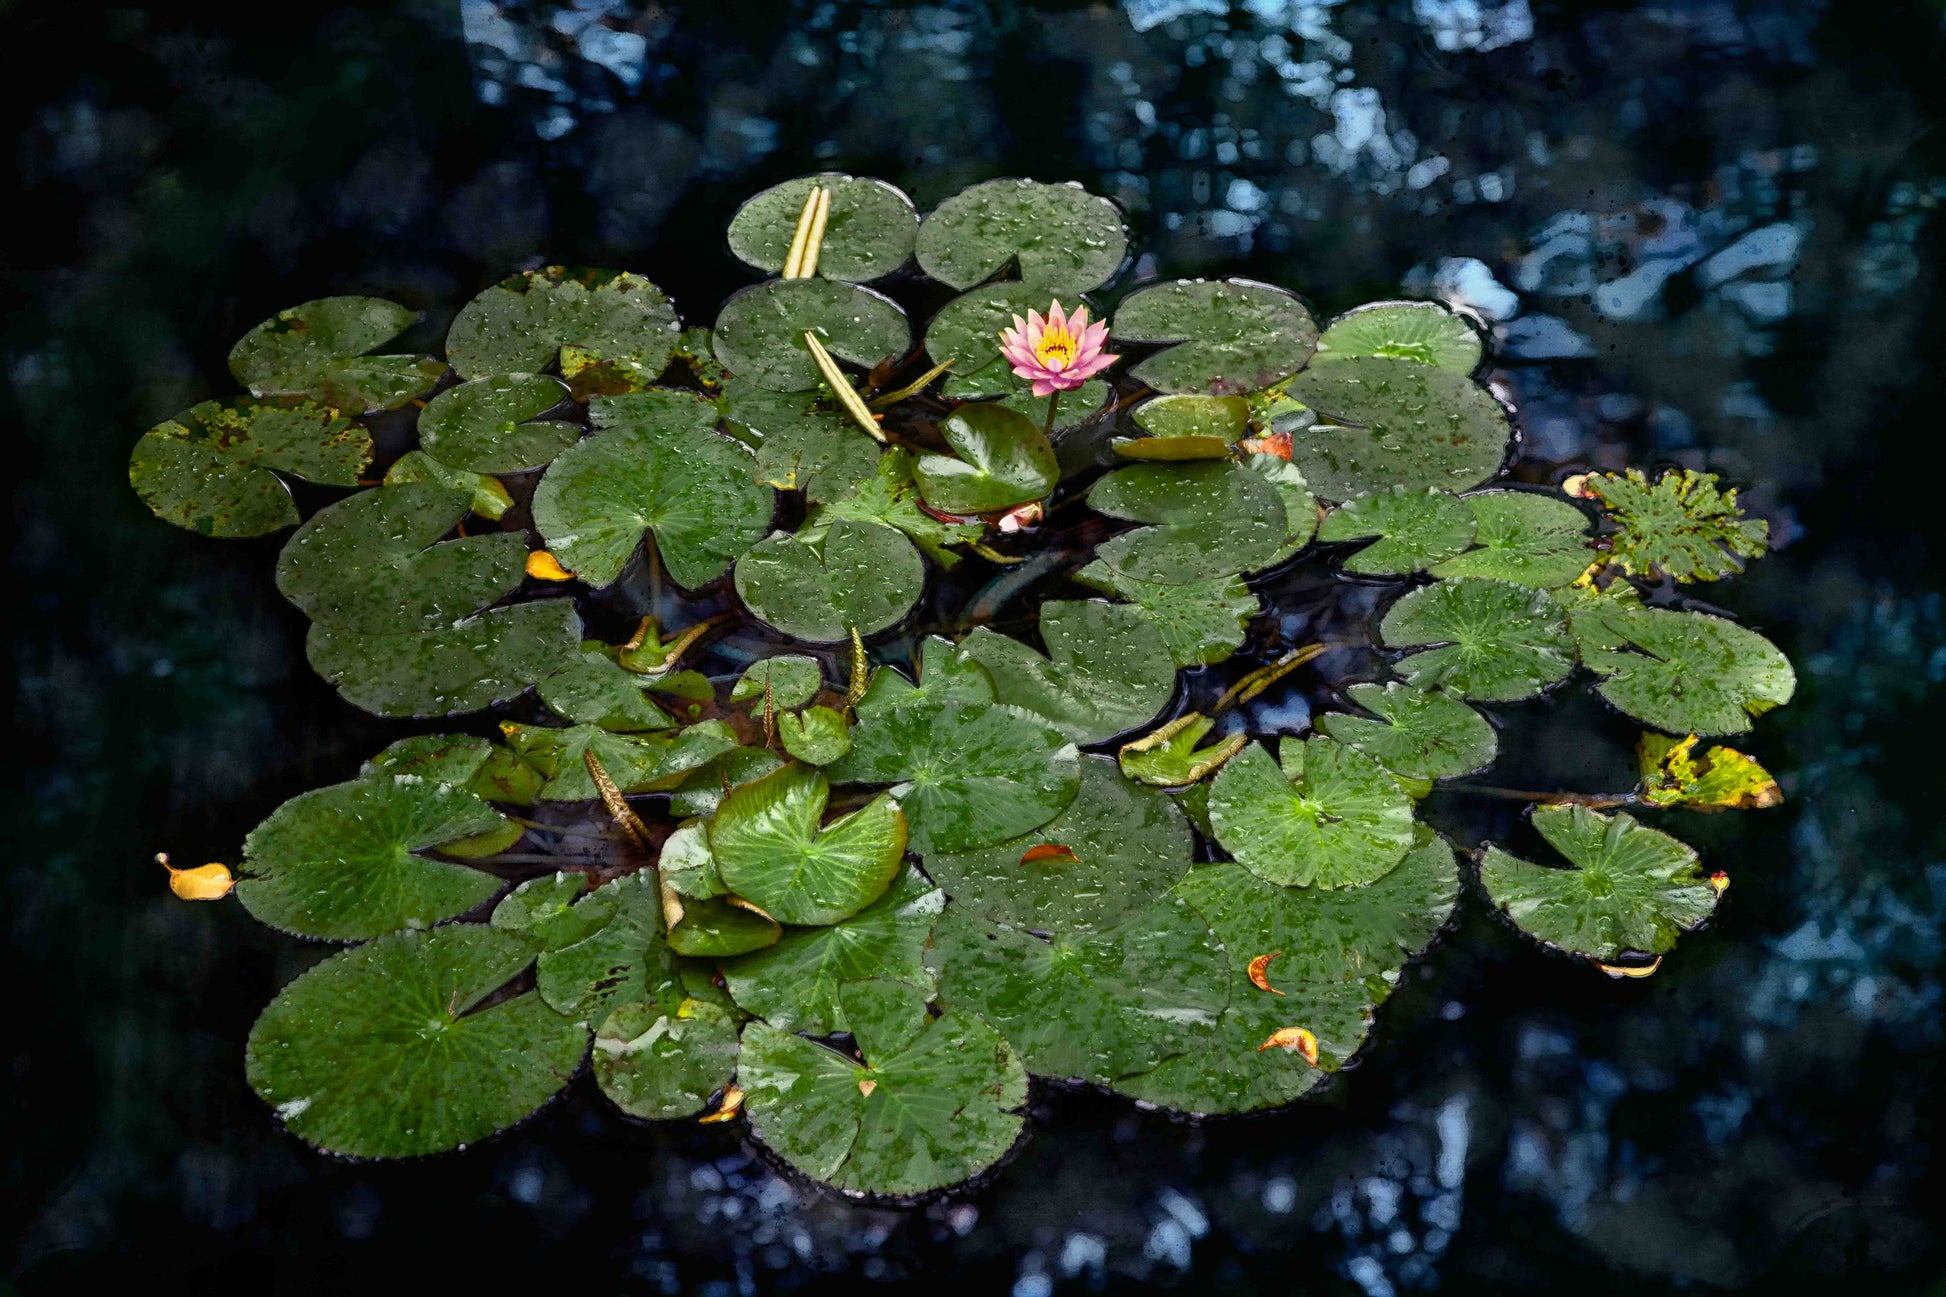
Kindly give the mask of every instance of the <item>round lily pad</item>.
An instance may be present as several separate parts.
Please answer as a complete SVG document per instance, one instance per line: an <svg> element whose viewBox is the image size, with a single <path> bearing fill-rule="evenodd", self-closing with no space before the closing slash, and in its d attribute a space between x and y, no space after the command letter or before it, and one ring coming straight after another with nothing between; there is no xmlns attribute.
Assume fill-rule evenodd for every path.
<svg viewBox="0 0 1946 1297"><path fill-rule="evenodd" d="M978 398L1016 392L1023 386L1000 353L1001 332L1032 311L1046 315L1058 296L1040 283L1007 280L983 284L944 305L932 319L925 334L925 350L935 363L953 362L950 395L960 398ZM1087 304L1076 293L1061 304L1070 311Z"/></svg>
<svg viewBox="0 0 1946 1297"><path fill-rule="evenodd" d="M527 546L517 533L492 533L439 542L471 509L468 498L430 483L383 486L354 495L318 511L297 530L280 553L276 574L279 591L315 621L346 631L386 634L444 630L520 585Z"/></svg>
<svg viewBox="0 0 1946 1297"><path fill-rule="evenodd" d="M925 857L926 872L946 890L957 910L1019 929L1060 933L1099 933L1127 921L1169 890L1188 870L1194 845L1188 821L1167 794L1121 779L1111 758L1090 755L1081 759L1079 791L1068 807L1041 828L993 846L967 851L937 851Z"/></svg>
<svg viewBox="0 0 1946 1297"><path fill-rule="evenodd" d="M1485 701L1509 701L1532 697L1566 677L1573 670L1575 649L1562 608L1547 593L1501 581L1467 578L1424 586L1400 598L1388 609L1378 628L1385 645L1398 648L1438 645L1402 658L1394 666L1409 683L1421 688L1442 686L1465 697Z"/></svg>
<svg viewBox="0 0 1946 1297"><path fill-rule="evenodd" d="M692 1116L708 1106L711 1096L730 1084L739 1050L738 1028L731 1016L716 1006L689 999L680 1006L636 1003L615 1007L596 1032L591 1053L591 1070L602 1092L622 1111L638 1118L671 1120Z"/></svg>
<svg viewBox="0 0 1946 1297"><path fill-rule="evenodd" d="M720 399L724 420L739 438L756 445L751 471L753 481L779 489L804 491L807 499L817 503L835 498L875 475L882 447L841 413L826 407L821 396L813 392L780 393L733 381Z"/></svg>
<svg viewBox="0 0 1946 1297"><path fill-rule="evenodd" d="M1132 414L1135 422L1147 436L1119 439L1113 448L1126 458L1164 460L1220 458L1249 431L1249 404L1240 397L1181 394L1158 397L1136 406Z"/></svg>
<svg viewBox="0 0 1946 1297"><path fill-rule="evenodd" d="M987 667L1000 700L1036 713L1077 744L1096 744L1145 724L1167 705L1175 690L1175 666L1159 631L1133 607L1090 601L1046 601L1040 609L1040 632L1047 649L1046 658L1024 643L981 627L963 641L960 652Z"/></svg>
<svg viewBox="0 0 1946 1297"><path fill-rule="evenodd" d="M1764 636L1727 620L1701 613L1617 605L1599 614L1599 629L1612 638L1606 648L1583 642L1582 661L1605 678L1597 689L1604 699L1640 722L1676 734L1720 735L1747 732L1752 718L1791 700L1796 678L1788 658Z"/></svg>
<svg viewBox="0 0 1946 1297"><path fill-rule="evenodd" d="M1315 322L1300 300L1280 287L1233 278L1225 281L1183 280L1147 286L1125 298L1114 313L1113 337L1128 342L1173 344L1133 368L1132 376L1161 392L1224 395L1258 392L1299 371L1311 356L1319 336Z"/></svg>
<svg viewBox="0 0 1946 1297"><path fill-rule="evenodd" d="M1479 333L1470 322L1438 303L1423 301L1390 301L1365 304L1334 319L1317 341L1317 363L1367 356L1410 361L1465 375L1477 368L1484 352Z"/></svg>
<svg viewBox="0 0 1946 1297"><path fill-rule="evenodd" d="M850 1030L839 997L841 985L867 977L897 981L931 992L934 980L924 963L924 949L935 920L945 906L945 895L907 868L879 898L859 912L832 925L790 931L773 947L724 963L722 972L738 1006L780 1029L823 1036Z"/></svg>
<svg viewBox="0 0 1946 1297"><path fill-rule="evenodd" d="M914 463L914 476L922 497L934 510L957 515L995 513L1048 496L1060 478L1060 470L1052 447L1043 431L1022 414L997 403L965 405L942 420L938 429L958 457L924 453Z"/></svg>
<svg viewBox="0 0 1946 1297"><path fill-rule="evenodd" d="M1675 838L1642 825L1624 812L1609 817L1582 807L1546 807L1535 810L1532 821L1543 837L1574 865L1573 869L1536 865L1489 845L1481 861L1480 878L1492 902L1530 936L1566 952L1610 962L1627 954L1659 955L1673 948L1679 936L1703 923L1714 910L1719 894L1701 870L1696 852Z"/></svg>
<svg viewBox="0 0 1946 1297"><path fill-rule="evenodd" d="M832 356L868 369L911 348L911 329L901 308L887 297L864 287L820 278L767 281L742 290L725 302L716 321L713 343L717 360L739 379L776 392L810 391L824 381L804 338L812 332Z"/></svg>
<svg viewBox="0 0 1946 1297"><path fill-rule="evenodd" d="M1319 495L1340 502L1361 494L1403 487L1461 492L1477 486L1498 474L1507 456L1512 431L1506 411L1487 390L1461 375L1406 360L1358 357L1310 368L1290 382L1287 393L1318 413L1318 423L1292 434L1291 459Z"/></svg>
<svg viewBox="0 0 1946 1297"><path fill-rule="evenodd" d="M666 369L680 335L680 323L666 295L651 282L635 274L605 270L575 270L552 266L517 274L482 292L456 314L447 336L448 360L463 377L540 372L557 363L578 395L609 389L619 379L624 386L648 386Z"/></svg>
<svg viewBox="0 0 1946 1297"><path fill-rule="evenodd" d="M1096 548L1101 562L1136 580L1176 585L1209 580L1268 565L1280 552L1289 530L1287 511L1276 489L1262 476L1232 462L1203 462L1176 464L1138 464L1116 470L1100 479L1088 493L1089 505L1108 516L1162 525L1140 528L1115 537Z"/></svg>
<svg viewBox="0 0 1946 1297"><path fill-rule="evenodd" d="M1497 734L1484 716L1458 698L1438 690L1421 690L1393 681L1384 685L1368 683L1350 685L1345 691L1353 703L1379 719L1372 719L1340 713L1325 713L1316 718L1317 728L1328 736L1367 755L1388 770L1414 780L1446 779L1484 769L1497 755Z"/></svg>
<svg viewBox="0 0 1946 1297"><path fill-rule="evenodd" d="M830 924L855 914L883 894L898 872L906 848L906 822L898 802L883 793L861 809L821 826L830 784L823 773L802 765L791 764L731 791L721 802L709 826L710 850L724 884L784 924Z"/></svg>
<svg viewBox="0 0 1946 1297"><path fill-rule="evenodd" d="M360 940L408 927L423 927L462 915L495 895L504 886L496 876L462 865L423 857L415 853L495 830L507 822L494 808L466 791L413 774L380 774L303 793L286 802L247 836L236 895L253 916L270 926L302 936L330 940Z"/></svg>
<svg viewBox="0 0 1946 1297"><path fill-rule="evenodd" d="M404 454L387 469L383 482L386 486L428 483L468 496L471 512L497 522L514 504L512 497L497 478L452 467L434 459L420 449Z"/></svg>
<svg viewBox="0 0 1946 1297"><path fill-rule="evenodd" d="M850 750L849 722L842 712L823 706L814 706L798 712L787 712L777 717L778 737L787 753L799 761L811 766L825 766L833 763Z"/></svg>
<svg viewBox="0 0 1946 1297"><path fill-rule="evenodd" d="M925 586L925 562L901 532L875 522L833 522L817 543L780 532L752 547L736 564L735 585L739 597L754 616L796 640L827 643L846 639L853 627L866 636L898 623L918 600Z"/></svg>
<svg viewBox="0 0 1946 1297"><path fill-rule="evenodd" d="M1278 565L1299 552L1311 541L1319 525L1317 500L1300 472L1284 458L1270 453L1250 453L1242 461L1244 469L1263 478L1283 502L1286 520L1284 540L1264 568Z"/></svg>
<svg viewBox="0 0 1946 1297"><path fill-rule="evenodd" d="M395 303L374 297L344 296L313 300L288 309L260 323L235 344L228 358L232 374L256 395L302 395L349 413L395 408L429 390L445 372L446 364L432 357L409 355L367 356L411 325L418 313Z"/></svg>
<svg viewBox="0 0 1946 1297"><path fill-rule="evenodd" d="M1204 918L1178 896L1166 895L1117 926L1098 933L1069 932L1049 937L971 917L959 905L950 906L934 928L928 958L948 1010L974 1012L1001 1031L1031 1074L1101 1083L1153 1068L1164 1059L1200 1047L1230 1000L1228 959Z"/></svg>
<svg viewBox="0 0 1946 1297"><path fill-rule="evenodd" d="M822 667L817 659L799 654L784 654L761 659L751 664L732 687L730 697L731 703L750 702L760 708L766 701L777 709L793 709L810 703L822 686Z"/></svg>
<svg viewBox="0 0 1946 1297"><path fill-rule="evenodd" d="M448 389L428 402L419 419L421 446L434 458L454 467L485 474L514 473L541 467L579 439L582 431L575 423L538 420L569 397L567 386L558 379L538 374L508 374L480 378Z"/></svg>
<svg viewBox="0 0 1946 1297"><path fill-rule="evenodd" d="M993 1028L975 1017L953 1012L930 1018L924 992L897 982L866 980L842 985L839 998L863 1060L759 1022L746 1026L738 1071L753 1136L804 1175L854 1193L913 1196L965 1180L1000 1160L1020 1136L1024 1120L1014 1112L1026 1102L1027 1076L1016 1054Z"/></svg>
<svg viewBox="0 0 1946 1297"><path fill-rule="evenodd" d="M967 290L1014 265L1020 281L1054 292L1082 293L1103 285L1119 270L1128 249L1120 213L1111 202L1072 185L1047 184L1023 179L997 179L969 187L944 202L923 220L916 241L917 260L926 273L956 289Z"/></svg>
<svg viewBox="0 0 1946 1297"><path fill-rule="evenodd" d="M911 257L918 225L917 211L905 193L884 181L835 173L819 173L774 185L745 202L730 223L727 240L734 256L756 268L773 274L783 269L807 198L814 185L829 192L829 207L815 273L828 279L862 283L897 271Z"/></svg>
<svg viewBox="0 0 1946 1297"><path fill-rule="evenodd" d="M1261 609L1261 599L1236 575L1177 585L1137 580L1097 559L1075 574L1076 581L1130 601L1131 605L1159 631L1177 669L1212 664L1228 659L1246 640L1248 625Z"/></svg>
<svg viewBox="0 0 1946 1297"><path fill-rule="evenodd" d="M341 953L303 974L285 987L252 1028L245 1061L250 1084L295 1135L327 1152L350 1157L409 1157L462 1148L524 1119L565 1086L588 1046L586 1028L552 1010L531 992L477 1008L533 959L533 945L519 935L481 925L463 925L435 931L397 933Z"/></svg>
<svg viewBox="0 0 1946 1297"><path fill-rule="evenodd" d="M581 640L582 625L571 600L551 599L490 609L441 629L390 634L366 632L321 622L312 626L305 645L310 665L355 705L379 715L394 717L436 717L474 711L516 697L565 662Z"/></svg>
<svg viewBox="0 0 1946 1297"><path fill-rule="evenodd" d="M1541 588L1564 586L1579 577L1597 557L1587 536L1588 518L1569 501L1533 492L1500 490L1478 492L1462 498L1478 524L1474 539L1478 546L1430 566L1432 575L1443 578L1470 576L1493 578Z"/></svg>
<svg viewBox="0 0 1946 1297"><path fill-rule="evenodd" d="M1477 525L1473 511L1459 498L1438 489L1398 487L1354 497L1327 513L1318 526L1318 539L1329 542L1350 541L1378 535L1381 539L1349 556L1344 563L1345 570L1363 575L1405 575L1464 551L1474 540Z"/></svg>
<svg viewBox="0 0 1946 1297"><path fill-rule="evenodd" d="M1286 886L1346 887L1368 883L1385 875L1401 860L1413 843L1412 802L1386 770L1364 754L1324 737L1300 741L1286 738L1281 745L1281 767L1261 745L1251 744L1224 765L1209 790L1209 816L1218 841L1239 863L1268 882Z"/></svg>
<svg viewBox="0 0 1946 1297"><path fill-rule="evenodd" d="M156 517L204 535L229 538L264 535L295 524L299 517L287 487L272 469L326 485L354 487L373 456L372 440L363 428L331 409L301 401L268 402L242 399L223 402L207 401L147 431L135 444L129 463L129 482Z"/></svg>
<svg viewBox="0 0 1946 1297"><path fill-rule="evenodd" d="M561 454L549 467L533 497L534 522L559 562L593 586L613 585L648 531L653 533L660 560L676 583L692 590L717 578L765 533L775 509L775 494L751 480L749 450L715 431L715 406L699 395L667 389L596 398L589 407L597 432Z"/></svg>
<svg viewBox="0 0 1946 1297"><path fill-rule="evenodd" d="M966 850L1003 842L1046 824L1073 800L1079 785L1078 754L1073 742L1035 715L1009 705L919 696L866 713L861 705L859 725L852 730L853 750L827 770L833 782L890 784L909 820L911 849L923 856L937 850Z"/></svg>

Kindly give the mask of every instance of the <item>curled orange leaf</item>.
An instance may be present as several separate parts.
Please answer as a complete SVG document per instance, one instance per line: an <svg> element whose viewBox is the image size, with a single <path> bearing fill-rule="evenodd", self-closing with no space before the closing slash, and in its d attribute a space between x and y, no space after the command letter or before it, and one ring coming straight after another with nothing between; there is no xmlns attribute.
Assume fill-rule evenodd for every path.
<svg viewBox="0 0 1946 1297"><path fill-rule="evenodd" d="M721 1101L717 1109L699 1118L699 1124L711 1124L731 1121L739 1114L745 1095L743 1089L732 1083L724 1090Z"/></svg>
<svg viewBox="0 0 1946 1297"><path fill-rule="evenodd" d="M229 868L222 863L210 863L199 867L180 869L171 864L166 853L157 853L156 860L169 872L169 888L177 898L188 901L215 901L225 897L235 888L236 880Z"/></svg>
<svg viewBox="0 0 1946 1297"><path fill-rule="evenodd" d="M1039 844L1027 850L1020 859L1019 863L1023 865L1046 862L1079 863L1078 858L1069 846L1058 844Z"/></svg>
<svg viewBox="0 0 1946 1297"><path fill-rule="evenodd" d="M1284 952L1280 950L1250 959L1248 966L1248 978L1260 990L1283 997L1285 993L1271 986L1268 980L1267 971L1269 963Z"/></svg>
<svg viewBox="0 0 1946 1297"><path fill-rule="evenodd" d="M1319 1061L1319 1042L1315 1034L1308 1029L1301 1027L1285 1027L1275 1031L1256 1049L1259 1053L1274 1048L1281 1048L1300 1054L1310 1065L1317 1066Z"/></svg>
<svg viewBox="0 0 1946 1297"><path fill-rule="evenodd" d="M1292 436L1288 433L1273 433L1261 437L1245 439L1238 444L1246 453L1270 454L1287 461L1292 457Z"/></svg>

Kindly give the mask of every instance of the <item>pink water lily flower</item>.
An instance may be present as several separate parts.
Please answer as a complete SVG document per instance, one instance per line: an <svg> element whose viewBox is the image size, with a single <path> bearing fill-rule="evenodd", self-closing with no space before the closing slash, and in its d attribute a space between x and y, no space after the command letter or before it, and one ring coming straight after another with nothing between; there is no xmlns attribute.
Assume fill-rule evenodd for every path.
<svg viewBox="0 0 1946 1297"><path fill-rule="evenodd" d="M1059 392L1077 389L1120 357L1102 351L1109 331L1105 322L1090 324L1085 304L1070 319L1055 300L1045 318L1031 310L1025 322L1015 315L1012 327L1001 331L1002 353L1017 375L1031 382L1034 397L1047 397Z"/></svg>

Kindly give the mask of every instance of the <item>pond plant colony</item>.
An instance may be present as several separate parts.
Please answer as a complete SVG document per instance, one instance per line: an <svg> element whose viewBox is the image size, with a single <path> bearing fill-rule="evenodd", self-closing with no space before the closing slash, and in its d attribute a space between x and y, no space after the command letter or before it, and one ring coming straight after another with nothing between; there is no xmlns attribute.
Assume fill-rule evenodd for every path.
<svg viewBox="0 0 1946 1297"><path fill-rule="evenodd" d="M752 1140L806 1177L854 1194L909 1198L981 1175L1022 1139L1030 1077L1107 1087L1142 1104L1198 1116L1266 1110L1304 1097L1361 1050L1377 1009L1470 893L1556 956L1615 977L1643 976L1711 914L1729 880L1632 810L1763 808L1781 795L1756 760L1718 743L1792 697L1793 668L1768 640L1679 596L1765 552L1766 532L1709 473L1577 473L1554 491L1501 483L1515 439L1507 410L1477 379L1484 348L1470 322L1429 301L1373 302L1320 327L1297 295L1260 282L1187 280L1135 286L1104 317L1090 304L1130 263L1118 209L1077 187L1008 179L973 185L925 216L886 182L826 173L755 195L729 225L731 251L768 277L728 299L710 329L686 328L664 293L635 273L545 267L490 286L456 315L444 356L377 354L416 314L379 298L327 297L278 313L236 343L229 366L250 395L199 404L139 439L129 479L158 517L215 538L295 531L277 559L277 588L310 619L308 660L351 704L387 718L496 713L497 727L402 738L342 782L288 800L247 836L239 864L169 870L185 899L235 898L271 928L348 947L282 988L250 1034L248 1079L294 1135L331 1154L387 1159L453 1150L523 1121L587 1067L609 1101L638 1119L746 1120ZM1496 759L1501 705L1557 691L1585 668L1604 702L1641 726L1638 787L1611 795L1478 790L1531 801L1532 843L1459 852L1415 813L1436 783L1479 774ZM1213 688L1211 668L1281 625L1261 577L1302 563L1338 573L1331 588L1380 599L1375 629L1391 678L1324 680L1338 704L1298 733L1250 734L1242 705L1324 656L1330 643L1275 643L1263 664ZM693 667L724 636L763 646L742 672L709 677Z"/></svg>

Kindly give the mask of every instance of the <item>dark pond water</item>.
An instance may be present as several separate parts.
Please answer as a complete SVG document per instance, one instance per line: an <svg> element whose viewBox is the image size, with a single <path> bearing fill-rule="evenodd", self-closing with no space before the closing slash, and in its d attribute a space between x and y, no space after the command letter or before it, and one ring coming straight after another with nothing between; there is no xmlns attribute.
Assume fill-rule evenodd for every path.
<svg viewBox="0 0 1946 1297"><path fill-rule="evenodd" d="M1715 0L1569 6L1538 0L1136 0L1096 4L418 3L306 6L238 22L219 9L12 5L5 19L16 192L4 348L14 400L17 795L9 853L6 1178L12 1284L39 1293L122 1279L158 1292L352 1291L426 1272L450 1282L720 1294L949 1283L1022 1297L1081 1290L1320 1293L1770 1290L1939 1291L1937 1115L1946 844L1932 740L1946 725L1938 488L1946 38L1935 6ZM1705 593L1779 641L1800 667L1799 700L1761 724L1752 745L1788 790L1780 810L1672 824L1736 879L1719 922L1645 982L1573 975L1476 915L1384 1010L1374 1050L1321 1101L1266 1119L1188 1127L1091 1094L1046 1093L1035 1139L984 1188L911 1212L858 1207L785 1181L718 1127L626 1125L585 1085L514 1134L430 1163L372 1166L323 1161L281 1134L242 1081L241 1043L259 1006L318 952L266 933L238 909L169 902L149 854L233 861L242 833L287 795L340 778L399 731L356 715L304 667L301 618L270 585L275 544L205 542L151 520L123 481L137 432L228 384L229 342L272 310L328 292L372 292L428 308L427 342L458 303L513 268L559 261L643 270L700 321L743 279L719 235L741 197L815 165L886 176L928 204L993 174L1081 180L1129 210L1147 275L1239 273L1294 287L1326 311L1398 292L1461 301L1495 323L1501 389L1519 406L1528 478L1588 465L1683 463L1733 477L1785 546L1744 578ZM1499 776L1589 789L1628 782L1609 724L1586 700L1524 710ZM1267 696L1264 722L1295 726L1310 700L1300 687Z"/></svg>

